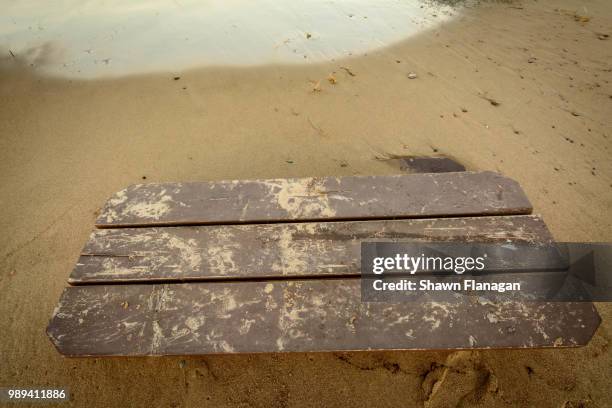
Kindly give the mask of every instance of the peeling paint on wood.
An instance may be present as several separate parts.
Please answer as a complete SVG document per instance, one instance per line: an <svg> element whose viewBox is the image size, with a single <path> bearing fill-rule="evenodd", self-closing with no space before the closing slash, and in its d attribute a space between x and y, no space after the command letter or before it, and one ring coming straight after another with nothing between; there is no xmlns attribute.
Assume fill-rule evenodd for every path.
<svg viewBox="0 0 612 408"><path fill-rule="evenodd" d="M472 349L550 347L572 347L586 344L601 320L591 303L534 303L510 302L496 303L473 297L457 303L427 302L391 304L383 303L361 303L360 298L360 281L356 279L325 280L258 282L225 282L157 285L102 285L70 287L66 289L48 328L48 334L60 353L70 356L190 355L220 353L369 350Z"/></svg>
<svg viewBox="0 0 612 408"><path fill-rule="evenodd" d="M96 223L98 227L155 226L197 224L208 224L349 219L398 218L420 218L442 216L489 215L502 214L530 214L531 205L519 185L515 181L492 172L461 172L457 173L432 173L383 176L320 177L316 178L176 183L143 184L133 185L117 193L106 203Z"/></svg>

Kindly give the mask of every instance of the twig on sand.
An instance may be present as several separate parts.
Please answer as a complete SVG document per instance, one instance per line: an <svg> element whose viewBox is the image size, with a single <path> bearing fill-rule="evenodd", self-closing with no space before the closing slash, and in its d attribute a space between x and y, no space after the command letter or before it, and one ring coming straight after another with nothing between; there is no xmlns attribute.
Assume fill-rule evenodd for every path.
<svg viewBox="0 0 612 408"><path fill-rule="evenodd" d="M313 123L313 121L308 117L307 119L312 128L322 137L325 137L326 135L322 128L321 128Z"/></svg>
<svg viewBox="0 0 612 408"><path fill-rule="evenodd" d="M501 105L501 102L498 101L493 98L489 97L485 95L479 95L481 98L486 100L493 106L497 106Z"/></svg>
<svg viewBox="0 0 612 408"><path fill-rule="evenodd" d="M383 153L378 152L380 153L374 155L374 159L380 161L386 161L395 160L399 159L406 158L406 155L399 155L390 153L382 152Z"/></svg>
<svg viewBox="0 0 612 408"><path fill-rule="evenodd" d="M340 67L340 69L344 70L349 75L353 77L354 77L357 75L351 71L348 67Z"/></svg>

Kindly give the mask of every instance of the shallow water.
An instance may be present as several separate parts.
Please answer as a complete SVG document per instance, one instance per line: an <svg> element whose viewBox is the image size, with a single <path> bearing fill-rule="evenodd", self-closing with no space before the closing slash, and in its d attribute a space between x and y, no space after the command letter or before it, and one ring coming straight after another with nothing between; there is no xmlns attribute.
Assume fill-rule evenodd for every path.
<svg viewBox="0 0 612 408"><path fill-rule="evenodd" d="M304 63L321 62L364 53L400 41L452 18L455 12L451 8L417 0L347 0L343 1L303 0L288 2L275 0L143 1L21 1L0 0L0 49L10 57L22 60L44 73L66 77L89 78L164 71L177 72L187 68L210 65L246 65L276 63Z"/></svg>

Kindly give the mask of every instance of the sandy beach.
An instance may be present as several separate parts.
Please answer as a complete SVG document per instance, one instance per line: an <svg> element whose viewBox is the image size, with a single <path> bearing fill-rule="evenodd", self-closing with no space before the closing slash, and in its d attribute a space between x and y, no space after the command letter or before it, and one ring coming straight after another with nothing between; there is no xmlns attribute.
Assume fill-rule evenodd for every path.
<svg viewBox="0 0 612 408"><path fill-rule="evenodd" d="M0 48L0 297L0 386L67 386L73 396L69 406L113 407L125 405L178 407L413 406L437 407L474 406L612 407L612 306L597 304L603 322L588 346L576 349L223 355L192 357L66 359L59 355L45 334L45 328L101 206L112 193L136 182L244 179L288 177L394 174L400 171L393 157L403 155L447 155L473 170L495 170L518 181L558 241L612 242L612 3L602 0L536 1L486 3L461 9L457 17L390 46L327 62L204 67L94 79L64 78L41 73L46 54L42 50L34 61Z"/></svg>

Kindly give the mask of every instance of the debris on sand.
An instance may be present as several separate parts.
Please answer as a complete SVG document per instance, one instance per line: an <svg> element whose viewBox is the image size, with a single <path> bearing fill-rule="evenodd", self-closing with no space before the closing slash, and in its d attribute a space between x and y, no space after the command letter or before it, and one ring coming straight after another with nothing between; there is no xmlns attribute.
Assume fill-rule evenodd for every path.
<svg viewBox="0 0 612 408"><path fill-rule="evenodd" d="M526 61L531 64L531 63L535 63L537 60L537 58L535 57L531 57Z"/></svg>
<svg viewBox="0 0 612 408"><path fill-rule="evenodd" d="M327 78L327 79L330 84L335 85L337 82L337 80L334 74L335 73L330 73Z"/></svg>
<svg viewBox="0 0 612 408"><path fill-rule="evenodd" d="M501 102L500 102L493 98L489 97L486 95L480 95L481 98L487 100L491 105L496 107L501 105Z"/></svg>
<svg viewBox="0 0 612 408"><path fill-rule="evenodd" d="M340 69L344 70L347 74L353 77L354 77L357 75L351 71L348 67L340 67Z"/></svg>
<svg viewBox="0 0 612 408"><path fill-rule="evenodd" d="M575 22L585 23L589 22L592 18L586 14L587 12L586 8L584 8L584 14L582 14L577 11L573 11L565 9L557 9L554 11L560 12L573 18Z"/></svg>
<svg viewBox="0 0 612 408"><path fill-rule="evenodd" d="M407 77L410 79L416 79L418 77L416 73L412 72L408 73Z"/></svg>
<svg viewBox="0 0 612 408"><path fill-rule="evenodd" d="M401 155L398 155L390 153L382 152L382 153L374 155L374 159L378 161L386 161L402 159L405 156Z"/></svg>
<svg viewBox="0 0 612 408"><path fill-rule="evenodd" d="M307 32L306 31L305 37L306 35L306 39L310 39L312 36L312 34L311 34Z"/></svg>
<svg viewBox="0 0 612 408"><path fill-rule="evenodd" d="M322 90L320 81L315 81L311 80L310 82L312 85L312 92L315 93L321 92Z"/></svg>
<svg viewBox="0 0 612 408"><path fill-rule="evenodd" d="M608 34L598 33L597 36L598 39L601 40L605 40L609 39L609 35Z"/></svg>
<svg viewBox="0 0 612 408"><path fill-rule="evenodd" d="M574 16L574 20L581 23L585 23L590 21L590 17L585 15L581 15L577 13L575 13Z"/></svg>
<svg viewBox="0 0 612 408"><path fill-rule="evenodd" d="M326 137L326 135L322 128L318 126L309 118L307 118L308 121L311 127L317 132L319 136L324 137Z"/></svg>

